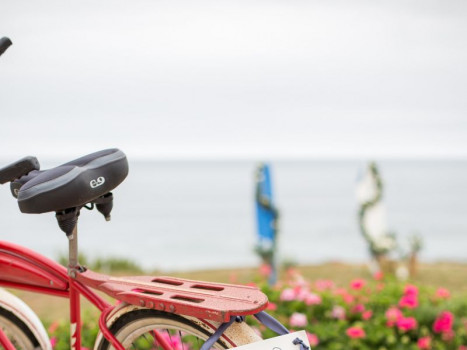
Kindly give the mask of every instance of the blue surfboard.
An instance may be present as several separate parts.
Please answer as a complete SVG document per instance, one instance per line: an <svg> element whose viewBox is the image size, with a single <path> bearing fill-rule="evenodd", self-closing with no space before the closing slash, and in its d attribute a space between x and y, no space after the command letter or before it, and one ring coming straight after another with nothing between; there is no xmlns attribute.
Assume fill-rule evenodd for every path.
<svg viewBox="0 0 467 350"><path fill-rule="evenodd" d="M275 225L276 213L273 208L275 208L273 198L271 173L269 165L265 164L261 164L257 169L256 188L256 194L255 199L257 219L257 226L260 248L269 248L273 249L276 232ZM270 205L264 205L268 203Z"/></svg>

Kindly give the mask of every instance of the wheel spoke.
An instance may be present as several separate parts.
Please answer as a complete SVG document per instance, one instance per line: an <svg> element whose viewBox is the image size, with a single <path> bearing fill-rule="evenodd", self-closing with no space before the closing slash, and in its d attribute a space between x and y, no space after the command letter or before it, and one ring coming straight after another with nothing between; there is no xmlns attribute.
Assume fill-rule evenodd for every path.
<svg viewBox="0 0 467 350"><path fill-rule="evenodd" d="M168 329L166 329L166 331L169 337L171 345L172 343L173 345L173 341L170 333Z"/></svg>
<svg viewBox="0 0 467 350"><path fill-rule="evenodd" d="M203 327L195 322L180 316L167 314L158 311L142 309L143 310L132 311L119 321L115 322L112 331L126 349L147 350L199 350L205 342L212 332L207 332L208 327ZM227 347L220 343L216 343L211 349L224 349ZM106 341L100 349L105 350L110 350L111 344ZM232 342L236 343L235 338Z"/></svg>
<svg viewBox="0 0 467 350"><path fill-rule="evenodd" d="M181 331L179 329L179 333L180 341L182 346L182 350L186 350L185 349L182 337Z"/></svg>

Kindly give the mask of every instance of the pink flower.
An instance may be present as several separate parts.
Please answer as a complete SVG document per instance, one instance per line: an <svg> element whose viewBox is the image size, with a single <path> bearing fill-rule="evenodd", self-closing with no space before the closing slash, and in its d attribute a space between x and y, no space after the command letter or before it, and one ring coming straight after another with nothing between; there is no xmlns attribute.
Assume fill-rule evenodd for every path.
<svg viewBox="0 0 467 350"><path fill-rule="evenodd" d="M364 320L368 320L372 317L373 313L371 310L366 310L368 311L364 311L362 314L362 319Z"/></svg>
<svg viewBox="0 0 467 350"><path fill-rule="evenodd" d="M290 301L295 300L295 292L294 290L290 288L286 288L281 292L280 299L282 301Z"/></svg>
<svg viewBox="0 0 467 350"><path fill-rule="evenodd" d="M402 307L412 309L417 307L418 305L418 299L416 294L407 294L403 296L402 297L399 302L399 306Z"/></svg>
<svg viewBox="0 0 467 350"><path fill-rule="evenodd" d="M292 314L289 320L289 323L291 327L305 327L308 323L306 315L302 313L301 313L296 312Z"/></svg>
<svg viewBox="0 0 467 350"><path fill-rule="evenodd" d="M259 268L259 271L260 275L265 276L269 276L271 274L272 270L271 265L267 264L261 264Z"/></svg>
<svg viewBox="0 0 467 350"><path fill-rule="evenodd" d="M408 284L408 285L405 286L404 291L404 295L411 295L418 296L418 288L416 286Z"/></svg>
<svg viewBox="0 0 467 350"><path fill-rule="evenodd" d="M392 321L396 321L400 318L402 317L402 313L398 308L393 306L394 307L390 307L386 312L385 315L387 319L388 320Z"/></svg>
<svg viewBox="0 0 467 350"><path fill-rule="evenodd" d="M319 338L314 334L307 332L306 332L309 343L311 347L317 346L319 343Z"/></svg>
<svg viewBox="0 0 467 350"><path fill-rule="evenodd" d="M420 337L417 343L418 348L424 350L429 350L431 347L431 338L429 337L422 337L421 339Z"/></svg>
<svg viewBox="0 0 467 350"><path fill-rule="evenodd" d="M387 326L391 327L395 325L399 319L403 317L403 315L401 311L396 307L393 306L388 309L385 314L387 321Z"/></svg>
<svg viewBox="0 0 467 350"><path fill-rule="evenodd" d="M304 285L300 285L295 287L294 286L295 300L304 301L308 295L309 293L307 287Z"/></svg>
<svg viewBox="0 0 467 350"><path fill-rule="evenodd" d="M300 274L297 269L293 267L289 267L286 271L286 274L291 276L295 277L295 276Z"/></svg>
<svg viewBox="0 0 467 350"><path fill-rule="evenodd" d="M383 272L381 271L376 271L378 272L374 273L373 278L378 281L383 280L384 276Z"/></svg>
<svg viewBox="0 0 467 350"><path fill-rule="evenodd" d="M354 296L353 296L347 292L347 290L343 288L339 288L334 291L334 295L340 295L343 299L346 304L351 304L354 300Z"/></svg>
<svg viewBox="0 0 467 350"><path fill-rule="evenodd" d="M342 297L344 301L346 304L350 304L353 303L353 302L355 298L350 294L343 294Z"/></svg>
<svg viewBox="0 0 467 350"><path fill-rule="evenodd" d="M460 345L458 349L459 350L467 350L467 346L461 345Z"/></svg>
<svg viewBox="0 0 467 350"><path fill-rule="evenodd" d="M274 303L269 301L266 309L272 311L278 310L277 309L277 305Z"/></svg>
<svg viewBox="0 0 467 350"><path fill-rule="evenodd" d="M362 313L365 309L364 305L362 304L358 304L356 305L352 308L352 312L355 313Z"/></svg>
<svg viewBox="0 0 467 350"><path fill-rule="evenodd" d="M339 288L335 290L334 293L336 295L340 295L347 294L347 290L344 288Z"/></svg>
<svg viewBox="0 0 467 350"><path fill-rule="evenodd" d="M315 282L315 286L318 291L320 291L329 290L334 288L334 282L330 280L318 280Z"/></svg>
<svg viewBox="0 0 467 350"><path fill-rule="evenodd" d="M402 317L396 323L399 330L404 331L409 331L416 328L417 326L417 322L415 318L411 317L406 317L408 318Z"/></svg>
<svg viewBox="0 0 467 350"><path fill-rule="evenodd" d="M50 339L51 347L54 348L57 342L57 341L56 337L51 337Z"/></svg>
<svg viewBox="0 0 467 350"><path fill-rule="evenodd" d="M353 279L350 284L350 288L354 290L359 290L363 288L364 285L365 287L366 281L362 279Z"/></svg>
<svg viewBox="0 0 467 350"><path fill-rule="evenodd" d="M444 288L438 288L438 289L435 294L435 298L436 297L440 299L448 299L450 298L450 294L449 290L448 290Z"/></svg>
<svg viewBox="0 0 467 350"><path fill-rule="evenodd" d="M171 337L169 333L165 332L159 332L159 333L164 339L172 348L174 350L183 350L184 346L184 342L183 344L179 337Z"/></svg>
<svg viewBox="0 0 467 350"><path fill-rule="evenodd" d="M322 300L320 296L316 294L312 293L309 293L305 298L305 303L308 305L317 305L321 304Z"/></svg>
<svg viewBox="0 0 467 350"><path fill-rule="evenodd" d="M336 319L342 320L345 319L346 313L345 309L342 307L337 305L333 307L332 312L332 317Z"/></svg>
<svg viewBox="0 0 467 350"><path fill-rule="evenodd" d="M443 311L438 316L433 325L433 331L436 333L446 333L452 330L453 323L454 319L454 317L452 313L448 311Z"/></svg>
<svg viewBox="0 0 467 350"><path fill-rule="evenodd" d="M349 337L354 339L363 338L366 336L365 331L360 327L351 327L346 330L346 333Z"/></svg>
<svg viewBox="0 0 467 350"><path fill-rule="evenodd" d="M55 332L59 326L59 322L58 321L54 321L53 324L52 322L48 329L49 334L51 334Z"/></svg>

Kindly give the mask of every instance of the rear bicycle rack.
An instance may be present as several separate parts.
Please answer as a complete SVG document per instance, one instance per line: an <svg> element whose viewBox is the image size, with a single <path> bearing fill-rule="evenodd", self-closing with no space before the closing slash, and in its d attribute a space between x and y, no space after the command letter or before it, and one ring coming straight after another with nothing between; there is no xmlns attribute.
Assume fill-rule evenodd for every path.
<svg viewBox="0 0 467 350"><path fill-rule="evenodd" d="M263 310L267 307L268 299L259 289L247 286L205 282L162 276L147 276L113 277L96 273L89 270L76 275L76 280L84 284L101 291L116 299L135 305L167 312L220 322L228 322L232 317L256 314Z"/></svg>

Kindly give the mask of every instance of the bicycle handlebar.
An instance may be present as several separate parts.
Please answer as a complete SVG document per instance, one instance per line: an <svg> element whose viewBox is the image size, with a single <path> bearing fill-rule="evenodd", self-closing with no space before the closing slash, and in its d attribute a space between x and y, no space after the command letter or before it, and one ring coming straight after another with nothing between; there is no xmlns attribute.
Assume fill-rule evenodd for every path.
<svg viewBox="0 0 467 350"><path fill-rule="evenodd" d="M3 37L1 38L0 39L0 57L8 48L8 47L12 45L12 41L8 38L7 37Z"/></svg>
<svg viewBox="0 0 467 350"><path fill-rule="evenodd" d="M7 166L0 169L0 184L4 184L8 182L14 181L22 176L27 174L33 170L39 170L40 166L37 158L30 156L21 159Z"/></svg>

